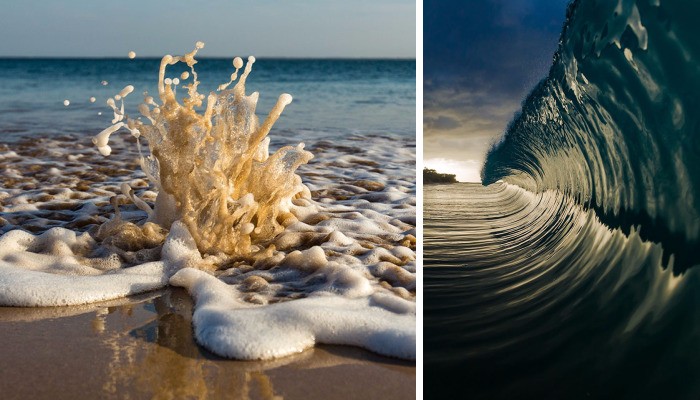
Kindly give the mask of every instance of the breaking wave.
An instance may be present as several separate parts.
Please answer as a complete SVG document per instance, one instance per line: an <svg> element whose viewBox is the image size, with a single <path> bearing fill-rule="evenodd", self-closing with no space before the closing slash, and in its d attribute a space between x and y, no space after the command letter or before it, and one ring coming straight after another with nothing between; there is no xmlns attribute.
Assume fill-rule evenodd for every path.
<svg viewBox="0 0 700 400"><path fill-rule="evenodd" d="M700 244L700 101L700 39L695 17L700 14L700 3L688 1L621 0L615 1L577 0L569 6L567 19L549 75L532 91L502 139L488 152L480 184L437 185L426 188L424 218L424 278L425 385L436 399L466 394L475 399L550 398L698 398L700 355L693 349L700 338L697 312L699 301L698 249Z"/></svg>
<svg viewBox="0 0 700 400"><path fill-rule="evenodd" d="M700 91L700 43L694 22L686 16L700 13L700 3L686 1L622 0L610 2L581 0L570 4L567 20L549 76L538 85L523 104L522 112L512 123L502 140L490 150L482 172L483 184L489 184L501 179L535 192L554 188L576 199L580 204L594 209L606 224L628 231L633 226L639 226L641 237L664 244L667 259L674 253L676 271L681 271L700 260L693 248L700 246L700 168L696 167L700 151L700 106L697 95Z"/></svg>

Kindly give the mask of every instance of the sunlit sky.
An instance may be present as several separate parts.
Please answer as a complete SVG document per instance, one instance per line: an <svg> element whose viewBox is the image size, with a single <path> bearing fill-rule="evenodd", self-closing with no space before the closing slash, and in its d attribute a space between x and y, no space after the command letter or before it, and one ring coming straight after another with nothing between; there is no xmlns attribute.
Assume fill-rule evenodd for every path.
<svg viewBox="0 0 700 400"><path fill-rule="evenodd" d="M547 74L565 18L567 0L425 0L424 5L424 158L425 166L446 173L455 173L459 181L480 182L480 171L487 150L503 133L529 91Z"/></svg>
<svg viewBox="0 0 700 400"><path fill-rule="evenodd" d="M255 0L213 0L191 1L155 0L77 0L63 1L41 0L3 1L0 29L0 56L58 56L75 57L112 56L123 57L132 49L140 56L161 56L167 53L179 53L201 39L207 46L202 56L229 56L233 54L254 54L260 57L328 57L355 58L366 57L415 58L416 0L309 0L287 1Z"/></svg>

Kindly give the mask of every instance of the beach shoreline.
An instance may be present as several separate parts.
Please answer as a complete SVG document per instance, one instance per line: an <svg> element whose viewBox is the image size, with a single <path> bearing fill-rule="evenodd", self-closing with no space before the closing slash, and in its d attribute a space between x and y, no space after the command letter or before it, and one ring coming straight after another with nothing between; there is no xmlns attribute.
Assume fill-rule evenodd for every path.
<svg viewBox="0 0 700 400"><path fill-rule="evenodd" d="M415 397L416 377L415 362L383 357L355 347L319 345L296 355L268 361L235 361L218 357L195 344L191 323L192 299L183 289L168 288L132 298L75 307L24 308L0 307L0 350L7 369L0 377L0 389L5 399L36 398L191 398L299 398L314 399L351 397L393 399Z"/></svg>

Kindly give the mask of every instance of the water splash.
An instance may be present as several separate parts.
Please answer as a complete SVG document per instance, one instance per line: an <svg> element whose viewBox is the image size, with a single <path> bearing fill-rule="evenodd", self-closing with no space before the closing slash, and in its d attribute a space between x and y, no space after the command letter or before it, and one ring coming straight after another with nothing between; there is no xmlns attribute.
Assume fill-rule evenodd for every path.
<svg viewBox="0 0 700 400"><path fill-rule="evenodd" d="M219 93L200 94L197 90L200 83L194 67L198 50L205 46L199 41L193 51L182 56L165 55L161 61L158 84L159 105L147 92L138 110L151 124L127 117L124 111L124 99L135 89L130 84L107 102L114 112L112 124L92 140L103 155L108 156L111 152L108 141L111 134L125 127L137 140L142 168L159 193L153 208L136 196L127 184L122 185L122 192L140 208L148 213L148 222L138 228L144 235L149 236L146 230L154 230L150 222L168 230L173 222L179 220L185 224L202 253L213 254L244 255L264 250L265 244L297 219L291 212L294 198L310 198L310 192L295 172L299 166L308 162L314 156L304 149L304 144L282 147L270 155L268 133L292 98L289 94L283 94L261 124L255 113L259 93L245 94L245 83L255 61L254 57L249 57L242 74L237 78L244 61L237 57L233 60L234 71L229 82L218 87ZM166 78L166 68L180 62L186 63L190 69L192 82L183 86L189 95L179 103L175 91L179 79ZM133 223L122 221L118 215L102 227L98 234L100 238L138 236ZM140 141L146 138L151 153L144 156ZM203 113L196 111L207 99ZM189 79L190 73L182 73L182 81ZM238 78L232 90L226 88ZM116 101L122 101L119 108Z"/></svg>
<svg viewBox="0 0 700 400"><path fill-rule="evenodd" d="M26 307L82 304L124 297L170 285L184 287L195 300L193 330L198 343L214 353L227 357L265 359L290 355L318 343L356 345L385 355L415 359L416 340L415 183L411 165L416 165L413 145L396 146L396 139L382 135L337 137L337 133L324 133L329 140L316 140L312 150L320 156L313 166L304 167L305 185L294 170L312 156L300 146L288 146L270 155L267 134L291 97L283 95L264 122L255 117L257 94L245 95L244 83L254 60L233 59L234 75L207 97L197 93L198 79L194 66L198 46L190 55L163 58L155 99L146 94L140 118L128 118L124 100L136 90L129 84L108 102L113 111L113 123L93 140L102 154L113 156L107 161L95 150L68 145L81 137L65 135L14 147L19 153L0 147L0 168L6 170L0 205L0 255L0 304ZM190 64L186 74L169 69L176 62ZM135 140L141 154L140 163L127 150ZM112 133L126 129L132 134L109 138ZM49 171L45 174L34 174L36 165Z"/></svg>

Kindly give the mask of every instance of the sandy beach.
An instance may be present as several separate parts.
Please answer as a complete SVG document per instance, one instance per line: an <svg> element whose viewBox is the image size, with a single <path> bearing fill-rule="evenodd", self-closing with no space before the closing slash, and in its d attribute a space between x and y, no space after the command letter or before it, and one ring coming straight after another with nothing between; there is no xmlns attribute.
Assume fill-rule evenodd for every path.
<svg viewBox="0 0 700 400"><path fill-rule="evenodd" d="M415 363L379 356L355 347L321 345L297 355L266 362L233 361L220 358L199 347L194 341L191 321L192 301L183 289L170 288L134 298L76 307L44 308L0 308L0 353L6 367L0 377L0 390L4 399L145 398L189 398L276 399L291 398L322 399L331 398L396 399L415 398L416 376Z"/></svg>

